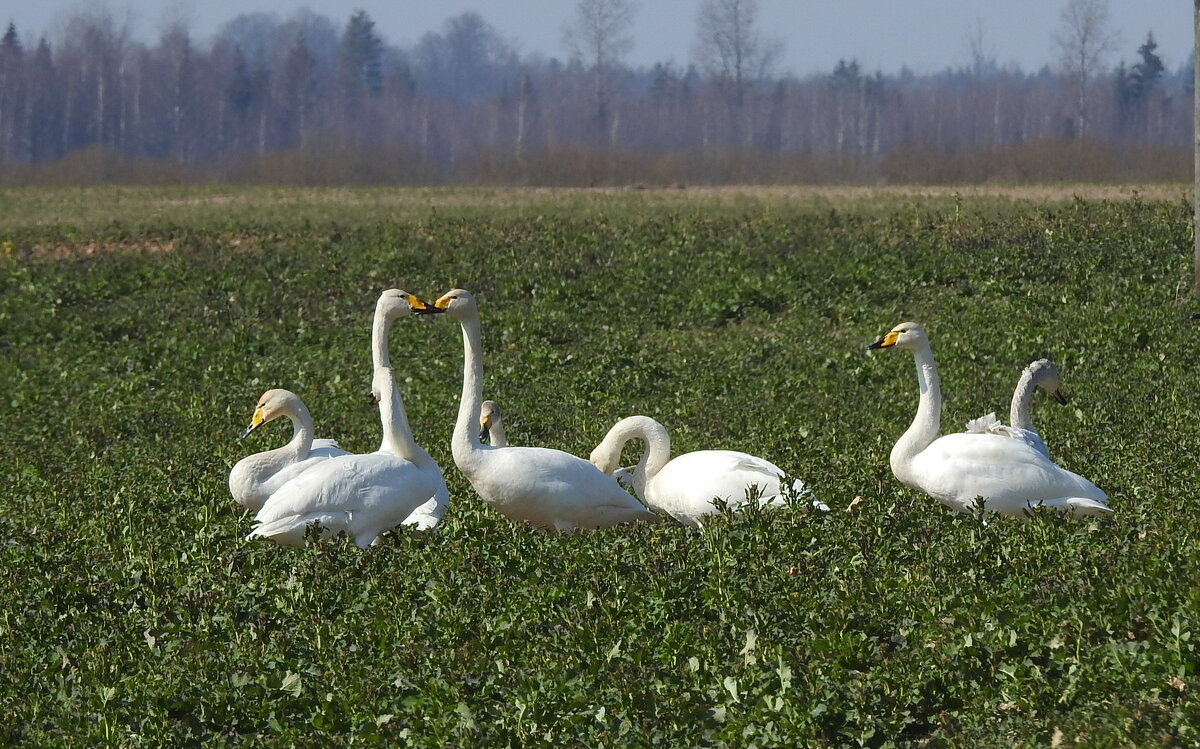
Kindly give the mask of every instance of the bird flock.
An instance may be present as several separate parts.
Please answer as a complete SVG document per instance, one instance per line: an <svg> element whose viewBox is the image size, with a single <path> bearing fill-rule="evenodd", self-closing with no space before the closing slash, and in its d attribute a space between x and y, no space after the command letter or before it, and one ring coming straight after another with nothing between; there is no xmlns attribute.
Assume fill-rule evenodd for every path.
<svg viewBox="0 0 1200 749"><path fill-rule="evenodd" d="M388 337L394 322L408 315L444 315L460 323L464 347L463 391L451 441L453 460L481 500L513 521L563 533L637 522L663 522L659 512L684 525L701 526L705 516L726 507L736 511L751 501L763 506L795 504L823 511L830 509L799 479L785 485L785 471L763 458L729 450L701 450L671 457L671 438L662 423L641 414L622 419L609 430L587 460L557 449L508 445L499 406L483 397L483 357L481 323L476 298L464 289L452 289L431 304L408 292L390 288L378 298L372 325L372 399L378 404L382 435L378 451L350 454L330 439L315 439L312 416L299 396L285 389L270 389L261 395L243 437L284 416L292 422L293 437L285 446L245 457L230 470L228 486L236 503L256 514L248 538L264 538L286 546L302 546L309 534L326 537L345 532L361 549L377 542L381 533L403 525L426 531L441 523L450 498L440 465L414 440L388 354ZM965 431L940 436L941 386L926 331L917 323L905 321L868 348L908 350L914 356L920 393L916 417L890 453L891 471L900 482L928 494L956 512L1023 516L1041 506L1075 517L1111 514L1106 494L1088 480L1055 464L1029 416L1034 390L1042 389L1063 404L1057 368L1045 358L1031 363L1018 378L1007 426L991 413L967 423ZM622 451L634 439L645 445L637 465L620 467Z"/></svg>

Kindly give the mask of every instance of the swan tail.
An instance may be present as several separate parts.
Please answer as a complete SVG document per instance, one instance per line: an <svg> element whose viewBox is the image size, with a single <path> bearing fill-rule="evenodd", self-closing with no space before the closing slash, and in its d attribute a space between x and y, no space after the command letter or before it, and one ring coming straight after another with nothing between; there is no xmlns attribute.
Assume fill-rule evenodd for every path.
<svg viewBox="0 0 1200 749"><path fill-rule="evenodd" d="M408 526L420 531L426 531L435 528L440 522L446 510L448 498L440 493L412 512L400 525Z"/></svg>
<svg viewBox="0 0 1200 749"><path fill-rule="evenodd" d="M791 483L791 488L796 498L806 500L810 502L813 509L828 512L830 508L816 497L814 492L801 479L796 479Z"/></svg>
<svg viewBox="0 0 1200 749"><path fill-rule="evenodd" d="M969 433L992 433L1005 426L999 420L994 412L971 420L967 422L965 431Z"/></svg>
<svg viewBox="0 0 1200 749"><path fill-rule="evenodd" d="M314 523L319 523L322 529L321 536L324 537L346 526L349 519L347 513L310 513L302 515L290 516L259 525L253 529L246 538L252 540L257 537L268 538L283 546L303 547L307 528Z"/></svg>
<svg viewBox="0 0 1200 749"><path fill-rule="evenodd" d="M1040 501L1037 505L1053 508L1072 517L1093 516L1104 516L1111 515L1114 511L1102 500L1084 497L1065 497Z"/></svg>

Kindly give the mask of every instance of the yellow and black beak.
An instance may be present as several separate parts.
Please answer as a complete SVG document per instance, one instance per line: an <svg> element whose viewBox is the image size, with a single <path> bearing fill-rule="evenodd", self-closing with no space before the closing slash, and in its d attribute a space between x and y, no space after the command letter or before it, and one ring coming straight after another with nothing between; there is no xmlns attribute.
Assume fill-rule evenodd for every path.
<svg viewBox="0 0 1200 749"><path fill-rule="evenodd" d="M1056 402L1062 405L1068 405L1068 399L1062 394L1060 390L1056 389L1050 393Z"/></svg>
<svg viewBox="0 0 1200 749"><path fill-rule="evenodd" d="M444 309L430 305L414 295L410 294L407 297L407 302L414 313L419 315L430 314L436 314L444 312Z"/></svg>
<svg viewBox="0 0 1200 749"><path fill-rule="evenodd" d="M896 331L889 331L883 338L868 346L868 349L875 349L893 347L896 343L899 333Z"/></svg>
<svg viewBox="0 0 1200 749"><path fill-rule="evenodd" d="M244 439L252 432L264 423L264 418L262 406L258 406L255 410L250 425L239 435L239 439Z"/></svg>
<svg viewBox="0 0 1200 749"><path fill-rule="evenodd" d="M489 435L491 423L491 418L486 416L480 419L480 431L479 438L481 442L489 439Z"/></svg>
<svg viewBox="0 0 1200 749"><path fill-rule="evenodd" d="M435 301L433 305L437 312L445 312L452 298L450 295L446 295Z"/></svg>

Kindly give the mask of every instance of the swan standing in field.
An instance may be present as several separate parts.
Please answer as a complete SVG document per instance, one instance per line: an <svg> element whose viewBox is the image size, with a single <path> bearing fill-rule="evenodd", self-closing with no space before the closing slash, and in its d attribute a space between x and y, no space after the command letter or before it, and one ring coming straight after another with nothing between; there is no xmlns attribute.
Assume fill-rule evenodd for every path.
<svg viewBox="0 0 1200 749"><path fill-rule="evenodd" d="M725 450L704 450L691 452L671 458L669 433L660 423L646 416L630 416L616 423L590 455L590 460L602 472L612 474L620 481L628 480L639 497L652 509L665 512L684 525L700 526L702 516L718 511L713 499L720 498L732 509L746 504L748 491L755 491L760 505L785 505L779 482L785 473L769 461L745 453ZM630 439L641 439L646 446L640 461L632 468L617 469L623 447ZM792 485L798 496L812 499L812 493L799 480ZM828 511L827 506L813 499L813 507Z"/></svg>
<svg viewBox="0 0 1200 749"><path fill-rule="evenodd" d="M480 441L487 439L489 444L494 447L504 447L508 446L500 409L493 400L485 400L481 406L480 421Z"/></svg>
<svg viewBox="0 0 1200 749"><path fill-rule="evenodd" d="M1051 395L1059 404L1067 405L1067 400L1060 391L1059 373L1055 365L1049 359L1040 359L1033 362L1024 369L1015 388L1010 408L1010 426L1006 426L997 419L994 412L967 423L967 432L986 432L1023 440L1048 457L1048 449L1040 435L1033 426L1031 416L1031 402L1035 389L1041 388Z"/></svg>
<svg viewBox="0 0 1200 749"><path fill-rule="evenodd" d="M293 438L283 447L254 454L241 459L230 472L228 481L230 492L237 503L249 510L257 512L274 492L289 481L320 462L334 456L349 454L339 448L333 439L313 439L313 423L309 411L299 396L288 390L273 389L265 392L258 401L250 424L242 434L242 439L263 425L281 417L289 417L293 428Z"/></svg>
<svg viewBox="0 0 1200 749"><path fill-rule="evenodd" d="M915 323L905 321L868 348L898 348L911 351L915 358L920 397L914 422L891 450L890 462L893 473L902 483L925 492L952 509L969 513L975 511L977 499L981 499L985 511L1017 516L1037 506L1051 507L1072 515L1106 515L1112 512L1107 503L1107 495L1088 480L1058 466L1024 440L989 433L965 432L939 437L941 399L939 379L927 336L923 328Z"/></svg>
<svg viewBox="0 0 1200 749"><path fill-rule="evenodd" d="M407 293L390 290L381 295L376 311L373 344L374 359L382 364L374 368L372 391L378 397L383 439L379 451L366 454L352 454L331 458L311 468L276 491L256 516L257 525L247 538L266 537L282 545L303 546L306 527L319 522L322 537L345 531L361 549L371 544L382 531L407 523L429 528L415 512L432 503L431 523L435 524L446 504L448 494L439 466L413 439L387 353L387 330L395 319L413 312L421 313L430 309L423 301Z"/></svg>
<svg viewBox="0 0 1200 749"><path fill-rule="evenodd" d="M483 500L511 520L529 523L539 528L570 532L577 528L601 528L634 521L659 521L658 517L647 510L613 480L587 461L562 451L545 448L482 445L477 428L481 414L483 369L480 322L475 298L467 291L455 288L433 304L460 323L464 342L464 371L462 397L452 439L454 461Z"/></svg>

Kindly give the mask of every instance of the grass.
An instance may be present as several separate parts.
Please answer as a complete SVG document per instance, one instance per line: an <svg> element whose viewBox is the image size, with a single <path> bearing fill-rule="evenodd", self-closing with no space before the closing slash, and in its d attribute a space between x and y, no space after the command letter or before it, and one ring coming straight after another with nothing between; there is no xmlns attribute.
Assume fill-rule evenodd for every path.
<svg viewBox="0 0 1200 749"><path fill-rule="evenodd" d="M6 459L0 473L0 741L30 744L328 743L666 745L1193 745L1200 739L1198 449L1189 207L1182 201L1076 199L1042 205L983 196L826 202L748 195L737 200L523 195L502 206L445 204L397 210L377 193L249 190L225 201L155 213L156 190L4 191L0 263L0 439ZM502 405L510 441L587 454L617 418L643 412L668 426L678 452L719 446L763 455L807 481L834 510L827 514L785 511L718 519L701 531L668 525L555 536L513 525L480 504L452 463L448 442L461 382L461 338L449 320L410 319L396 326L391 349L415 435L444 467L453 504L436 534L401 533L362 553L343 539L295 551L242 541L250 523L228 497L224 477L241 455L282 443L282 426L236 440L262 390L286 386L305 398L323 435L359 452L378 445L377 415L367 404L369 318L378 292L395 285L430 298L455 285L476 291L483 316L488 394ZM1114 520L1076 523L1040 515L1025 523L957 517L891 478L887 451L912 418L917 396L909 357L864 347L904 318L927 325L947 395L943 431L992 409L1003 412L1022 366L1044 355L1058 362L1071 407L1037 401L1034 416L1056 460L1110 492Z"/></svg>

